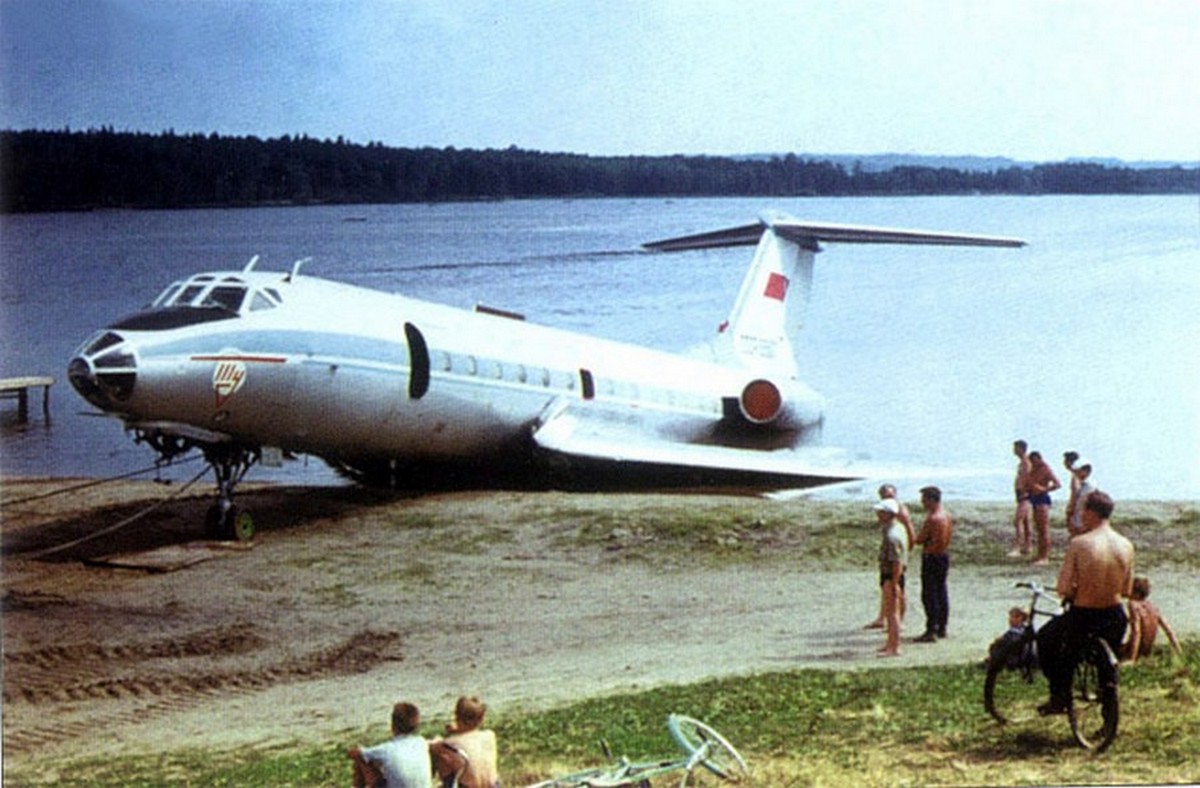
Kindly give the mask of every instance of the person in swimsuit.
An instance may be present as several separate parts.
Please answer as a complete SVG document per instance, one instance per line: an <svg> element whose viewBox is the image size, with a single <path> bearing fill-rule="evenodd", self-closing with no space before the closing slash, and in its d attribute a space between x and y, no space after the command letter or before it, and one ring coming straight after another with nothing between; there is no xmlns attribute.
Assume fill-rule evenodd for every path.
<svg viewBox="0 0 1200 788"><path fill-rule="evenodd" d="M915 532L908 507L899 499L896 487L891 484L882 484L878 490L879 500L893 500L898 506L897 520L904 526L907 536L907 546L910 550L914 544ZM885 625L885 601L881 592L879 612L876 619L864 626L864 629L883 629ZM902 577L900 585L900 606L899 613L902 621L906 613L907 604L905 582Z"/></svg>
<svg viewBox="0 0 1200 788"><path fill-rule="evenodd" d="M898 520L899 504L895 499L880 500L874 507L882 536L879 556L881 584L884 601L887 636L885 646L878 651L878 656L899 656L901 628L900 603L903 592L901 588L907 562L908 544L906 530Z"/></svg>
<svg viewBox="0 0 1200 788"><path fill-rule="evenodd" d="M1031 543L1031 528L1032 506L1029 501L1029 493L1028 489L1031 466L1028 456L1028 443L1023 440L1016 440L1013 445L1013 454L1019 459L1014 482L1014 491L1016 502L1016 509L1013 522L1015 531L1013 546L1008 556L1015 558L1029 554Z"/></svg>
<svg viewBox="0 0 1200 788"><path fill-rule="evenodd" d="M1028 483L1029 502L1033 509L1033 518L1037 536L1037 553L1033 565L1043 565L1048 564L1051 544L1049 526L1052 501L1050 493L1060 488L1061 484L1039 452L1034 451L1029 454L1030 468Z"/></svg>

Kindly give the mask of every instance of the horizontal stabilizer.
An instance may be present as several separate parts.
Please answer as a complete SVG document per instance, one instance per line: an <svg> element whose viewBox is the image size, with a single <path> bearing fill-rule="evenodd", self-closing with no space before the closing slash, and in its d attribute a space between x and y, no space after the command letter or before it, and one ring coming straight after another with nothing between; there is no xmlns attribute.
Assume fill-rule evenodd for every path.
<svg viewBox="0 0 1200 788"><path fill-rule="evenodd" d="M979 246L1015 248L1024 246L1025 242L1019 239L993 236L941 232L915 229L891 228L814 222L782 217L765 217L757 224L744 226L718 231L663 240L644 244L644 248L656 251L672 251L752 245L757 243L765 231L772 230L782 237L806 248L817 249L819 242L842 243L905 244Z"/></svg>
<svg viewBox="0 0 1200 788"><path fill-rule="evenodd" d="M642 247L655 251L680 251L709 248L721 248L734 246L755 245L759 240L766 227L762 222L739 227L647 243Z"/></svg>

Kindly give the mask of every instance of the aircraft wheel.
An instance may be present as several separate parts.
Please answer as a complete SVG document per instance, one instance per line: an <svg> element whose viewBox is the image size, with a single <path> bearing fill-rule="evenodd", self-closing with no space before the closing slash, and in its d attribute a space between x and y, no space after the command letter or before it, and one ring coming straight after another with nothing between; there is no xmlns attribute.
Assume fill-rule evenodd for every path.
<svg viewBox="0 0 1200 788"><path fill-rule="evenodd" d="M232 506L225 515L224 526L225 538L234 541L248 541L253 538L255 531L253 516L247 511L239 510L238 506Z"/></svg>
<svg viewBox="0 0 1200 788"><path fill-rule="evenodd" d="M207 511L205 521L205 533L207 538L213 540L221 540L225 538L224 527L224 512L219 505L213 504Z"/></svg>

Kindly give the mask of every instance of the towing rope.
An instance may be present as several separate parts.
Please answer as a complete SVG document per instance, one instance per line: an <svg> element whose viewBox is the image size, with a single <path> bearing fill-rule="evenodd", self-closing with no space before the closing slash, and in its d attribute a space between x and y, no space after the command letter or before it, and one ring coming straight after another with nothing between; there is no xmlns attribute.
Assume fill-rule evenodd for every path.
<svg viewBox="0 0 1200 788"><path fill-rule="evenodd" d="M71 548L85 542L114 532L129 525L182 495L204 476L209 471L207 467L190 480L171 495L152 504L147 508L124 519L113 525L62 544L27 554L23 557L36 559Z"/></svg>
<svg viewBox="0 0 1200 788"><path fill-rule="evenodd" d="M4 501L4 506L15 506L60 495L78 491L113 482L131 478L154 471L158 471L176 464L182 464L203 458L200 454L175 460L165 464L157 463L152 466L118 475L89 481L77 485L61 488L11 501Z"/></svg>

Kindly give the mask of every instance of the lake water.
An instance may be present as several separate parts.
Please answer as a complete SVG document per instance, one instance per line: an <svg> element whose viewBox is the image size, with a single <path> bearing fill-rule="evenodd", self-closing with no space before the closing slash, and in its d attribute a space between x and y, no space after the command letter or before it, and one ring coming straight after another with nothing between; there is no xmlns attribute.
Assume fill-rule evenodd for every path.
<svg viewBox="0 0 1200 788"><path fill-rule="evenodd" d="M532 321L668 349L683 349L709 336L724 318L749 260L749 248L669 255L640 254L641 242L749 223L767 208L814 220L1010 235L1030 242L1023 250L828 245L817 261L813 301L802 346L804 379L828 397L824 443L874 461L991 469L954 492L979 498L1009 498L1012 440L1023 436L1057 467L1063 450L1076 449L1095 461L1098 484L1119 498L1200 499L1200 199L1192 197L1101 197L595 200L62 214L0 217L0 376L53 374L52 419L44 424L36 398L28 425L18 425L11 401L0 412L0 470L6 475L108 476L149 466L154 454L123 436L119 423L82 414L89 408L68 386L64 369L74 350L91 332L145 304L171 281L196 270L239 268L254 254L262 255L261 268L288 269L296 258L312 256L304 272L469 308L477 302L525 313ZM337 479L316 459L254 474L299 483L332 483Z"/></svg>

